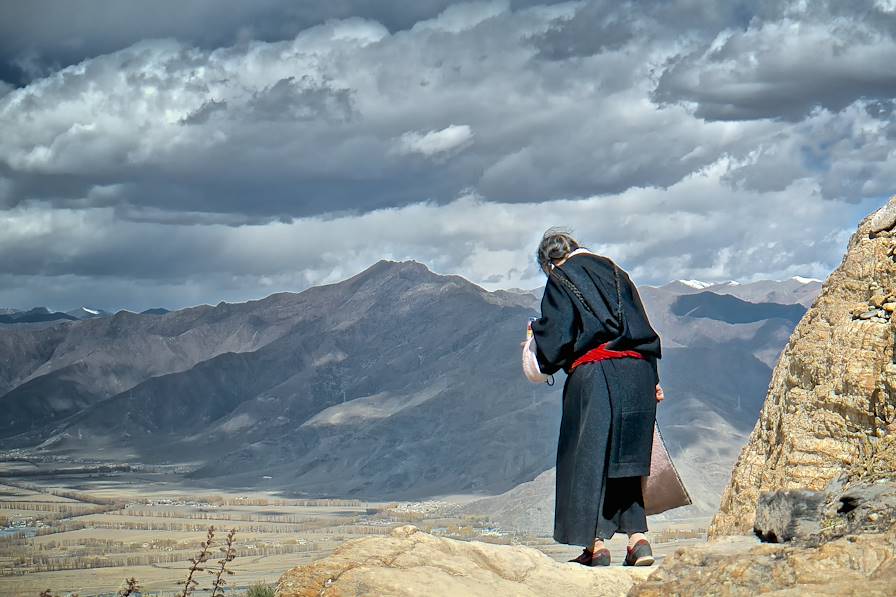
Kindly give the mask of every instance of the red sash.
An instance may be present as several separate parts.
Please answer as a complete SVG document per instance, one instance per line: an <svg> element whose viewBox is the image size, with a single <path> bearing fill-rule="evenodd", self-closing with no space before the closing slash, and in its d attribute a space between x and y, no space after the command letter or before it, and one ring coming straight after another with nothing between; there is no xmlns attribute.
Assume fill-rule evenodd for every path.
<svg viewBox="0 0 896 597"><path fill-rule="evenodd" d="M588 351L573 362L569 369L570 373L577 367L585 363L617 358L624 358L629 357L633 358L644 359L642 354L634 350L618 351L605 348L607 343L604 343L595 348Z"/></svg>

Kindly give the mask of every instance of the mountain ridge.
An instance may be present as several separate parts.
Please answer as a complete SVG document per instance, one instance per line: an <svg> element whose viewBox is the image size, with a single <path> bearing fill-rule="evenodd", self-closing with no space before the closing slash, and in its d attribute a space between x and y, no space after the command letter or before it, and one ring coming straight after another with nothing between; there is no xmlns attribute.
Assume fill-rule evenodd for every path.
<svg viewBox="0 0 896 597"><path fill-rule="evenodd" d="M150 308L137 312L123 307L114 311L82 306L60 311L51 311L46 307L34 307L28 310L13 308L0 308L0 316L11 316L28 312L51 313L60 316L69 315L64 320L69 321L112 316L120 312L157 315L197 308L219 306L223 304L238 305L266 299L272 296L282 294L299 294L311 288L318 288L342 283L363 274L373 275L381 267L397 266L409 273L415 271L421 272L425 270L434 276L456 277L476 286L489 293L500 295L534 295L539 299L543 290L543 286L529 289L514 287L497 289L489 291L480 285L457 274L444 274L436 273L423 263L413 259L403 260L381 259L369 267L342 280L313 286L301 291L279 291L260 298L234 302L221 301L214 306L206 303L175 309L169 309L161 307ZM820 288L820 280L794 276L784 280L763 280L747 283L740 283L733 281L718 283L703 282L696 280L674 280L662 285L647 285L643 287L692 293L706 290L719 294L733 294L726 291L741 285L745 290L758 285L787 285L797 281L800 286L806 286L809 304L816 285ZM751 302L777 302L783 304L804 303L804 296L795 296L788 302L786 290L779 290L771 293L778 298L774 300L757 297L746 299L736 293L732 295ZM687 285L688 282L697 282L698 286Z"/></svg>
<svg viewBox="0 0 896 597"><path fill-rule="evenodd" d="M410 498L466 491L497 495L534 478L552 467L559 420L559 382L553 388L526 383L519 371L518 352L527 317L538 315L538 292L489 291L457 275L436 274L420 262L383 260L346 279L298 292L280 292L246 302L198 306L158 315L125 312L38 330L0 330L0 353L15 357L0 366L0 383L15 387L1 397L12 415L6 428L0 427L0 445L67 457L114 458L150 463L189 461L191 482L210 486L263 487L305 495ZM661 364L661 378L674 406L661 415L669 444L695 464L687 472L701 512L709 508L721 490L720 473L712 461L731 459L755 418L770 372L769 364L786 341L791 323L777 318L740 324L673 314L670 308L680 295L644 286L641 294L653 322L661 331L667 357ZM694 383L692 371L713 354L727 357ZM703 441L696 429L734 438L723 446Z"/></svg>

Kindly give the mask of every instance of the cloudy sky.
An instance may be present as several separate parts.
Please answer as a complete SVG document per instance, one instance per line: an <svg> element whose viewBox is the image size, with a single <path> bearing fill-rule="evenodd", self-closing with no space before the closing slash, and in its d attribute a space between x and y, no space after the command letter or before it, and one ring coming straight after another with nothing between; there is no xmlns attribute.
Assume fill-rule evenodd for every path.
<svg viewBox="0 0 896 597"><path fill-rule="evenodd" d="M896 1L653 0L626 2L328 0L293 2L282 0L158 0L151 2L34 0L0 3L0 307L68 309L82 304L116 310L245 300L347 278L380 259L416 259L439 273L457 273L489 289L543 285L533 257L540 236L548 226L565 225L586 245L621 262L638 283L660 283L680 277L716 281L805 276L823 278L838 265L855 225L896 191Z"/></svg>

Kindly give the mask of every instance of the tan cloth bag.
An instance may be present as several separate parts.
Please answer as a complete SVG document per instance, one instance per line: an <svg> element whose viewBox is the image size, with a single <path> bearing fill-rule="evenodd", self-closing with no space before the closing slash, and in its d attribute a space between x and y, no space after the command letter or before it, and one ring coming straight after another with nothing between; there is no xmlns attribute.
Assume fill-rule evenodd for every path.
<svg viewBox="0 0 896 597"><path fill-rule="evenodd" d="M646 515L655 515L671 509L692 504L692 500L679 475L669 455L657 424L655 422L651 458L650 476L642 476L642 490Z"/></svg>
<svg viewBox="0 0 896 597"><path fill-rule="evenodd" d="M527 379L532 382L539 383L548 382L549 376L542 373L539 368L534 350L533 343L534 338L530 337L523 343L522 356L522 368Z"/></svg>

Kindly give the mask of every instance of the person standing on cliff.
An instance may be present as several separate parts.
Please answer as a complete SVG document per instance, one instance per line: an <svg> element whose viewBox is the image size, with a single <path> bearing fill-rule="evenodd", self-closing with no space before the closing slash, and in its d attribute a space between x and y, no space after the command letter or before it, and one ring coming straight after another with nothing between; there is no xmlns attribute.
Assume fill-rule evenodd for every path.
<svg viewBox="0 0 896 597"><path fill-rule="evenodd" d="M553 539L560 543L584 546L583 554L569 561L591 566L610 565L610 553L603 543L619 531L629 536L625 565L652 565L655 559L644 533L648 532L640 477L649 475L656 407L664 397L657 370L657 359L661 358L660 338L651 326L638 293L628 274L608 258L582 248L569 233L553 228L544 233L536 254L539 265L548 278L541 304L541 317L530 323L539 371L549 376L562 368L567 374L562 393L562 415L556 463L556 500Z"/></svg>

